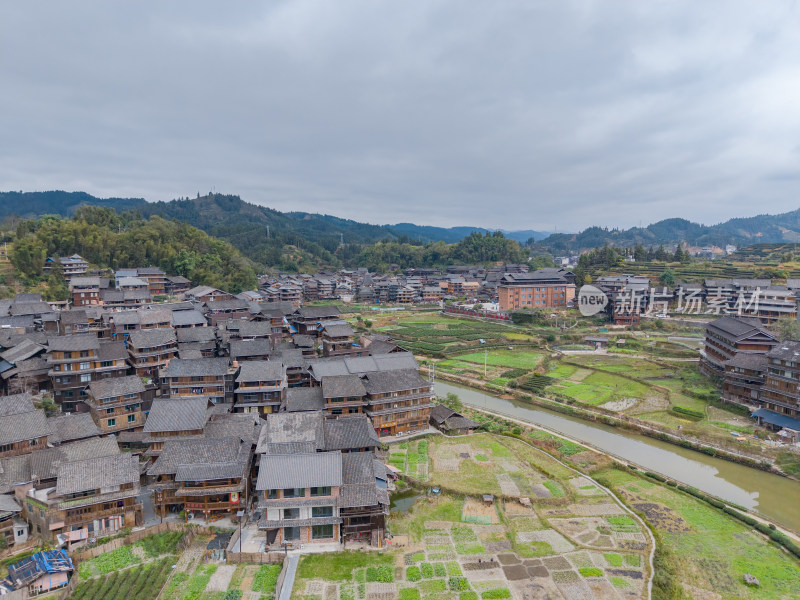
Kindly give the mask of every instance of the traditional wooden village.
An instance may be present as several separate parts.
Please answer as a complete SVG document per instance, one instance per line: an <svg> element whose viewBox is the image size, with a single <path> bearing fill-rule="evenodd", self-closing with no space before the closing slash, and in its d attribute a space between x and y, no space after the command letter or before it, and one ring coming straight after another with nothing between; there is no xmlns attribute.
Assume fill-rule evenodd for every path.
<svg viewBox="0 0 800 600"><path fill-rule="evenodd" d="M700 319L681 313L679 286L651 292L648 278L610 275L594 283L610 298L608 311L588 320L578 313L575 276L565 267L529 271L526 265L417 270L387 276L362 270L305 275L265 275L258 290L233 294L144 266L94 273L79 255L59 259L72 299L48 303L35 293L0 301L0 538L2 542L0 594L10 598L220 600L478 600L651 598L659 545L666 538L707 539L697 520L668 507L689 500L729 521L745 552L765 552L775 559L773 581L753 567L725 582L744 597L786 598L796 564L787 530L655 472L514 417L462 403L454 393L437 392L436 381L465 385L502 397L557 404L584 418L634 421L726 455L738 453L779 472L798 447L798 341L782 340L768 327L781 315L797 315L796 285L772 286L770 281L708 280L693 292L706 300L723 297L722 312ZM711 415L685 387L719 385L714 405L734 406ZM755 288L769 290L768 300L745 315L728 311ZM684 588L696 598L725 597L699 581ZM662 354L675 360L675 373L656 373L652 360ZM640 302L627 301L627 313L612 308L640 291ZM526 325L535 308L549 322ZM624 376L630 368L651 381ZM704 435L728 422L722 434Z"/></svg>

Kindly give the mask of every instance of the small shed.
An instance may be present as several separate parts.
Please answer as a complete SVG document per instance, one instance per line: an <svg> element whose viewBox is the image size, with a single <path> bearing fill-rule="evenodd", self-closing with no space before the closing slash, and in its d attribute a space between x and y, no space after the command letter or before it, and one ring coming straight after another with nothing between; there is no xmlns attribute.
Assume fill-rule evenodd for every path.
<svg viewBox="0 0 800 600"><path fill-rule="evenodd" d="M442 432L454 435L461 435L474 432L480 425L468 418L444 405L441 404L436 406L431 410L430 417L431 424Z"/></svg>
<svg viewBox="0 0 800 600"><path fill-rule="evenodd" d="M65 550L52 550L40 552L8 566L8 575L4 583L8 584L15 590L26 589L30 595L36 595L66 586L73 570L73 564Z"/></svg>
<svg viewBox="0 0 800 600"><path fill-rule="evenodd" d="M493 505L495 499L494 495L489 494L486 494L482 495L482 500L485 505Z"/></svg>
<svg viewBox="0 0 800 600"><path fill-rule="evenodd" d="M608 337L598 336L585 336L584 341L587 345L594 346L595 349L602 349L607 348L609 341Z"/></svg>

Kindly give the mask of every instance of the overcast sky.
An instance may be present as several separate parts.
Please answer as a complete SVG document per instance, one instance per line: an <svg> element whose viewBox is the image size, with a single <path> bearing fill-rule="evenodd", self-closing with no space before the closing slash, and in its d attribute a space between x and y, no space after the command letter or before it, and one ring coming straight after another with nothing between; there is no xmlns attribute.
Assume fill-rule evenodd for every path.
<svg viewBox="0 0 800 600"><path fill-rule="evenodd" d="M631 226L678 216L710 224L732 217L795 210L800 204L800 8L797 1L522 1L294 0L290 2L80 2L7 2L0 3L0 190L79 190L102 196L132 196L161 201L214 190L279 209L320 212L376 223L410 221L425 224L573 231L592 225Z"/></svg>

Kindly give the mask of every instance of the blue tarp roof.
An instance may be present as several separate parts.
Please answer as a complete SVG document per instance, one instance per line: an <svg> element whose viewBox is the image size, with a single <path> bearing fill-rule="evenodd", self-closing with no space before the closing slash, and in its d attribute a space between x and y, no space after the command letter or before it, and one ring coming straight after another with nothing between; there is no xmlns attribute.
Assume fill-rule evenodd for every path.
<svg viewBox="0 0 800 600"><path fill-rule="evenodd" d="M794 418L762 408L753 412L752 416L757 417L768 423L784 428L788 428L796 430L800 430L800 419Z"/></svg>

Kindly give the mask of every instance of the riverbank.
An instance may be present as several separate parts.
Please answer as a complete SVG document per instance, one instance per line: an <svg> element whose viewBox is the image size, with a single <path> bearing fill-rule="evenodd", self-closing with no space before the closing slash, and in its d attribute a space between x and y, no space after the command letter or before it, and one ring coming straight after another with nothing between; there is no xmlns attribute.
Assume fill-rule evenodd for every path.
<svg viewBox="0 0 800 600"><path fill-rule="evenodd" d="M640 465L642 469L658 473L696 488L707 494L746 508L791 531L800 531L800 504L785 499L800 496L800 485L796 481L701 453L656 439L597 422L593 422L541 408L509 398L500 398L469 387L463 387L440 381L435 386L440 397L450 392L457 394L467 406L489 410L507 419L511 418L542 427L560 436L578 441L588 446L615 457L619 461Z"/></svg>
<svg viewBox="0 0 800 600"><path fill-rule="evenodd" d="M778 468L772 458L733 451L700 439L683 435L679 435L628 416L615 414L609 411L571 404L516 390L507 387L503 389L503 394L523 402L567 415L620 428L682 447L701 452L710 456L724 459L753 468L771 472L779 476L795 479ZM436 377L495 395L499 393L495 387L475 379L438 371ZM429 373L428 366L421 366L420 370Z"/></svg>

